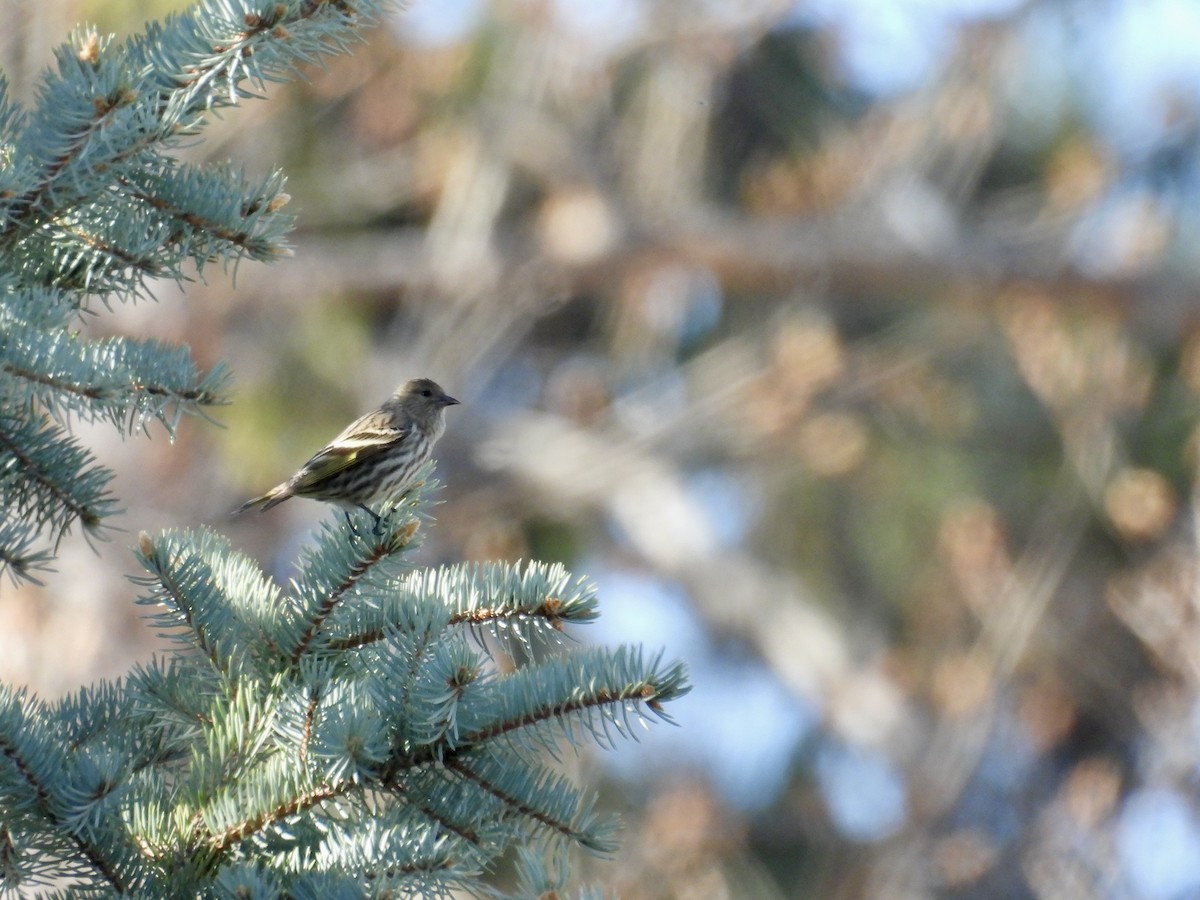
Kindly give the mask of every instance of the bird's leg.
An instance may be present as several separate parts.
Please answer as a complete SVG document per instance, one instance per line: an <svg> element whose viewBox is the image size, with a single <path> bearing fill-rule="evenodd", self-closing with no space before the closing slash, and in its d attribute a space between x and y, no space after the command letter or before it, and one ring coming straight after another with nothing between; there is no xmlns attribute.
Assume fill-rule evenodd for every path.
<svg viewBox="0 0 1200 900"><path fill-rule="evenodd" d="M359 508L367 512L374 520L373 534L377 537L381 536L383 532L383 518L369 507L364 504L357 504Z"/></svg>
<svg viewBox="0 0 1200 900"><path fill-rule="evenodd" d="M343 514L348 528L355 537L359 537L361 536L355 527L349 515L348 510L343 510Z"/></svg>

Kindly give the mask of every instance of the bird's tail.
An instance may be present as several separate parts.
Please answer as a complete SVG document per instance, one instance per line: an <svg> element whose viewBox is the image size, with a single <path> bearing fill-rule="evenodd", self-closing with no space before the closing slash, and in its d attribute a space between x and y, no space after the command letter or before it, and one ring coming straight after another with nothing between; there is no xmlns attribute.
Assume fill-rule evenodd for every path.
<svg viewBox="0 0 1200 900"><path fill-rule="evenodd" d="M263 494L249 500L233 511L232 516L236 516L256 506L261 507L260 512L269 509L294 495L289 483L285 482L280 484Z"/></svg>

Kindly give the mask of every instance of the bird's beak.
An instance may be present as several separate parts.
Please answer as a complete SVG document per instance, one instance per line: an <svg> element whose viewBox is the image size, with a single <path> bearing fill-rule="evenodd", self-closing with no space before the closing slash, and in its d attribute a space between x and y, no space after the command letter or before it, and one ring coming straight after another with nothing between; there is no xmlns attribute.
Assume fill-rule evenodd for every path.
<svg viewBox="0 0 1200 900"><path fill-rule="evenodd" d="M444 406L456 405L460 405L460 401L454 398L447 395L444 395L441 399L441 404Z"/></svg>

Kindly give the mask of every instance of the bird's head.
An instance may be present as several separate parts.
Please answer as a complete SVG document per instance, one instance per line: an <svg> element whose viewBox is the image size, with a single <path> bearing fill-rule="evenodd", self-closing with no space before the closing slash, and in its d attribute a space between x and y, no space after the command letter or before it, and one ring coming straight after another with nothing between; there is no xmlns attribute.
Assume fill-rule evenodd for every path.
<svg viewBox="0 0 1200 900"><path fill-rule="evenodd" d="M411 411L428 413L440 411L449 406L459 404L458 400L450 396L435 382L427 378L418 378L407 382L397 389L395 398Z"/></svg>

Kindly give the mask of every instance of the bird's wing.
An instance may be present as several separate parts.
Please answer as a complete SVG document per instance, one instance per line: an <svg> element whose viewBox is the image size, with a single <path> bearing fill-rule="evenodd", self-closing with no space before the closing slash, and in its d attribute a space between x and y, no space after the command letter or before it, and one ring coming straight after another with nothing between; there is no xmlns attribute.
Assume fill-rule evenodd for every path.
<svg viewBox="0 0 1200 900"><path fill-rule="evenodd" d="M324 448L316 453L298 472L293 481L293 488L301 492L403 440L411 429L396 422L390 414L382 411L375 411L354 422Z"/></svg>

